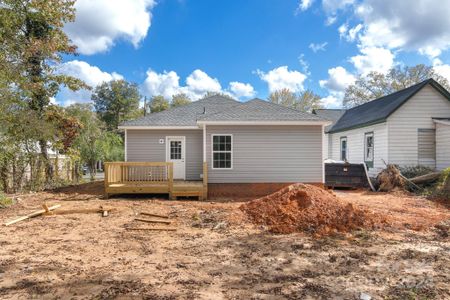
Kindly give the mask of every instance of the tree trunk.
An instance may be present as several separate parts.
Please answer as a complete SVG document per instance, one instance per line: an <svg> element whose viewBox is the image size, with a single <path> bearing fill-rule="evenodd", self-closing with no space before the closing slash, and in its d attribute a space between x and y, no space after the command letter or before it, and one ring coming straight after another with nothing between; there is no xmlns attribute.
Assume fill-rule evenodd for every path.
<svg viewBox="0 0 450 300"><path fill-rule="evenodd" d="M44 163L45 173L45 182L48 183L53 179L53 168L48 156L47 143L48 142L44 140L40 140L39 143L41 151L41 156Z"/></svg>
<svg viewBox="0 0 450 300"><path fill-rule="evenodd" d="M2 163L0 166L0 175L2 186L3 191L6 193L10 192L9 191L8 186L8 165L7 160L8 159L4 158Z"/></svg>

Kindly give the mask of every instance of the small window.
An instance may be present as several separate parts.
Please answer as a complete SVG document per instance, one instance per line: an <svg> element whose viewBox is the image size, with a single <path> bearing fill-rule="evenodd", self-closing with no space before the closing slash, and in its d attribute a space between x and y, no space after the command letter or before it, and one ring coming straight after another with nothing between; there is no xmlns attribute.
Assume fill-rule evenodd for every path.
<svg viewBox="0 0 450 300"><path fill-rule="evenodd" d="M170 159L173 160L178 160L182 159L182 142L180 141L171 141L170 144Z"/></svg>
<svg viewBox="0 0 450 300"><path fill-rule="evenodd" d="M364 156L364 160L366 164L369 168L373 168L374 156L374 136L373 132L368 132L370 133L365 133L365 139Z"/></svg>
<svg viewBox="0 0 450 300"><path fill-rule="evenodd" d="M212 135L212 156L213 164L212 169L232 169L232 135Z"/></svg>
<svg viewBox="0 0 450 300"><path fill-rule="evenodd" d="M347 138L345 137L341 137L340 142L340 159L343 161L347 161Z"/></svg>

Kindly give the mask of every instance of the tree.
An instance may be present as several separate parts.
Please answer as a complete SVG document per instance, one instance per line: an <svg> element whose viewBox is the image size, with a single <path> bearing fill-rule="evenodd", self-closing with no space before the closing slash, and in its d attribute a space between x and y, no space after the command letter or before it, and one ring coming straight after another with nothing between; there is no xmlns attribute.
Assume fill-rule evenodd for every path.
<svg viewBox="0 0 450 300"><path fill-rule="evenodd" d="M32 132L38 128L45 129L36 135L41 155L38 168L44 163L47 182L51 177L51 168L47 151L49 140L46 114L50 104L50 98L56 95L62 84L73 90L87 87L83 82L75 78L58 73L59 66L64 55L74 54L76 50L63 30L65 24L74 21L75 16L74 1L66 0L31 0L27 1L3 0L0 3L0 74L1 86L6 90L13 90L14 100L21 110L26 108L21 104L26 103L28 107L30 118L36 121L36 128L29 128Z"/></svg>
<svg viewBox="0 0 450 300"><path fill-rule="evenodd" d="M214 96L219 96L235 100L236 99L231 96L231 95L221 92L211 91L207 91L201 99L202 99Z"/></svg>
<svg viewBox="0 0 450 300"><path fill-rule="evenodd" d="M176 107L185 105L191 103L191 99L185 94L184 93L180 93L172 96L171 107Z"/></svg>
<svg viewBox="0 0 450 300"><path fill-rule="evenodd" d="M168 100L163 97L164 96L158 95L160 96L153 96L150 101L149 105L151 113L154 113L163 111L168 109L170 105Z"/></svg>
<svg viewBox="0 0 450 300"><path fill-rule="evenodd" d="M110 161L114 161L123 160L123 142L121 136L114 132L106 131L106 126L99 118L97 114L93 112L92 105L88 104L74 104L66 108L67 114L79 120L82 125L82 128L79 135L74 142L74 147L77 155L82 164L88 164L91 180L94 180L96 173L96 164L99 160ZM78 167L82 165L79 163Z"/></svg>
<svg viewBox="0 0 450 300"><path fill-rule="evenodd" d="M450 86L448 81L443 77L436 73L432 67L421 64L411 67L407 66L403 67L399 66L393 68L385 74L376 72L372 72L364 76L359 76L355 82L346 89L343 103L345 107L353 107L370 101L392 93L423 81L427 79L432 78L448 89Z"/></svg>
<svg viewBox="0 0 450 300"><path fill-rule="evenodd" d="M112 80L114 81L104 82L96 87L91 97L94 103L94 107L100 119L106 123L108 131L116 131L120 123L134 118L142 113L139 108L139 104L141 97L137 85L123 80Z"/></svg>
<svg viewBox="0 0 450 300"><path fill-rule="evenodd" d="M320 101L321 98L310 90L303 91L302 93L297 94L292 92L288 89L285 88L271 93L268 100L274 103L299 110L301 111L310 113L314 109L323 107Z"/></svg>

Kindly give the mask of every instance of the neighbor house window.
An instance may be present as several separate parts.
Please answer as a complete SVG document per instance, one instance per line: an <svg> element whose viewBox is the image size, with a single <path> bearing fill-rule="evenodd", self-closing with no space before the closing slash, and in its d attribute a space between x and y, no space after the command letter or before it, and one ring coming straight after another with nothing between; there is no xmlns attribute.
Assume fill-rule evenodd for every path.
<svg viewBox="0 0 450 300"><path fill-rule="evenodd" d="M364 156L364 160L366 164L369 168L373 168L374 156L374 133L372 132L368 132L370 133L365 133L365 139Z"/></svg>
<svg viewBox="0 0 450 300"><path fill-rule="evenodd" d="M232 135L228 134L226 135L212 135L212 164L213 162L212 169L232 169Z"/></svg>
<svg viewBox="0 0 450 300"><path fill-rule="evenodd" d="M347 159L347 138L345 137L341 137L340 142L340 158L342 161L346 161Z"/></svg>

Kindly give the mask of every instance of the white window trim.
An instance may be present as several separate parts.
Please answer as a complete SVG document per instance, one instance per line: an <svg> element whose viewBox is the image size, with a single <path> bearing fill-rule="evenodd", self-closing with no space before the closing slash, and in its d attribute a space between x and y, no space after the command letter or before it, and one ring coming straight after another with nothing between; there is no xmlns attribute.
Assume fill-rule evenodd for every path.
<svg viewBox="0 0 450 300"><path fill-rule="evenodd" d="M234 143L233 134L211 134L211 169L218 170L233 170L234 164L234 150L233 152L234 147ZM231 138L231 167L229 168L215 168L214 165L214 157L213 142L214 136L230 136ZM220 151L223 152L225 151Z"/></svg>
<svg viewBox="0 0 450 300"><path fill-rule="evenodd" d="M344 141L345 139L346 144L346 148L345 150L346 156L344 160L345 161L346 159L346 161L350 160L347 158L349 157L348 152L349 147L348 146L348 138L347 136L344 136L340 137L340 142L339 140L340 145L339 150L340 150L339 155L340 160L343 160L342 157L342 141Z"/></svg>
<svg viewBox="0 0 450 300"><path fill-rule="evenodd" d="M364 161L367 162L374 162L374 133L372 132L366 132L364 135ZM367 155L367 151L369 147L368 148L367 139L368 137L372 137L372 144L373 142L372 149L372 158L368 158Z"/></svg>

